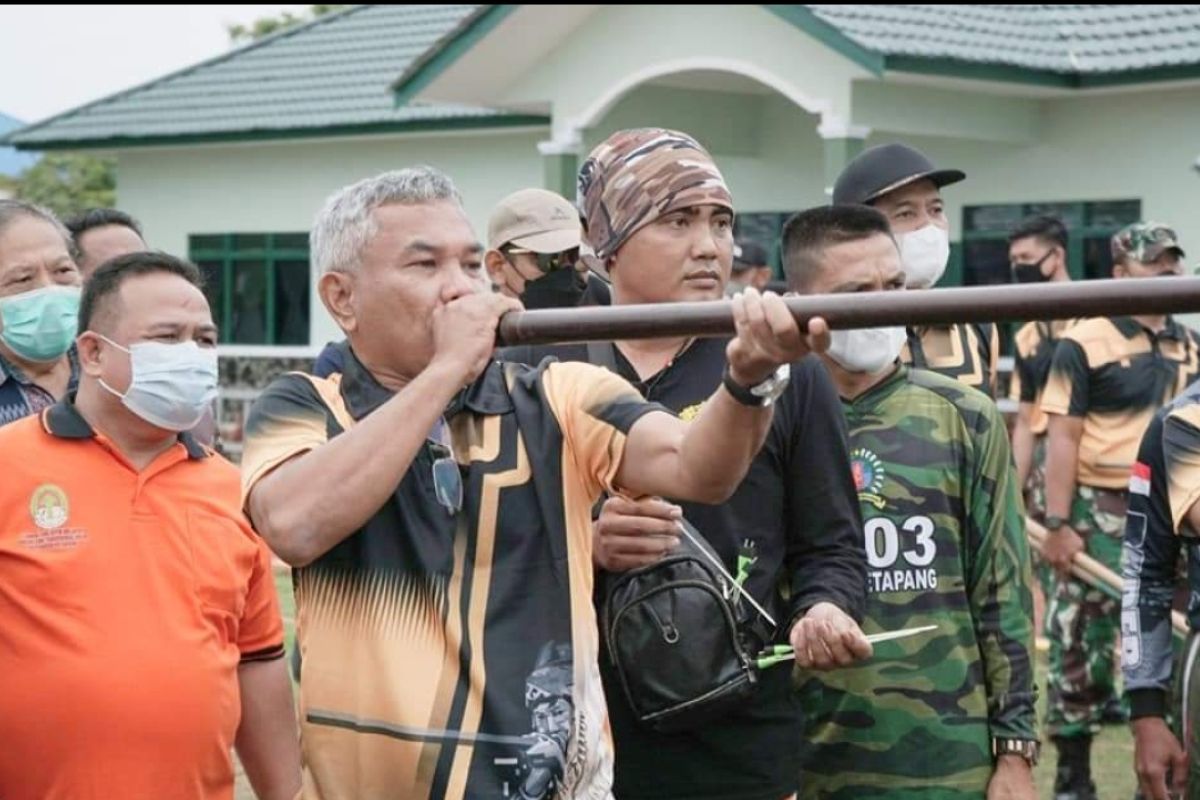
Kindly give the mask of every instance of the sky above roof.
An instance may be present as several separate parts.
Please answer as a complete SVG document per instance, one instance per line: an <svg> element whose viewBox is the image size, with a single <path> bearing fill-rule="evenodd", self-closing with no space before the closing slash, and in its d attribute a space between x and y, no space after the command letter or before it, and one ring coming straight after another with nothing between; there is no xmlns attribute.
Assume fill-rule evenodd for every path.
<svg viewBox="0 0 1200 800"><path fill-rule="evenodd" d="M308 8L304 5L160 5L52 6L10 5L0 7L0 76L0 111L27 122L34 122L225 52L230 48L226 23L248 24L256 18L289 10L296 13Z"/></svg>

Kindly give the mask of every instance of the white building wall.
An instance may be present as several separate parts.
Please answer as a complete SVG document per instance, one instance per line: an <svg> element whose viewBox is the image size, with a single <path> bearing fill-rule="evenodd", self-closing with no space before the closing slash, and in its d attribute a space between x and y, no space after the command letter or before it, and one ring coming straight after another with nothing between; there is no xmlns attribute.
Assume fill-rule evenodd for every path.
<svg viewBox="0 0 1200 800"><path fill-rule="evenodd" d="M366 138L136 149L118 153L118 205L141 221L151 246L186 256L189 234L248 232L306 232L326 196L342 186L384 171L416 164L430 164L451 175L463 195L467 211L480 237L485 237L487 216L492 206L506 194L518 188L543 185L543 171L536 143L545 138L545 131L527 130L469 134L451 132ZM311 350L318 350L326 341L341 337L315 294L315 279L312 283ZM283 348L241 347L231 353L282 352Z"/></svg>
<svg viewBox="0 0 1200 800"><path fill-rule="evenodd" d="M544 130L426 134L355 139L137 149L119 153L119 205L142 220L152 245L185 254L189 233L304 231L325 197L339 186L390 168L425 162L446 170L460 185L470 217L482 237L489 208L505 194L518 188L543 184L543 167L535 145L549 134ZM922 149L937 163L967 171L968 180L945 190L955 240L960 238L963 205L1140 198L1145 216L1175 225L1189 254L1188 265L1200 264L1200 174L1194 166L1200 151L1200 87L1038 100L1036 120L1026 115L1020 124L1038 136L1028 144L889 132L884 103L874 105L873 133L866 144L902 140ZM633 90L585 133L586 146L617 127L675 124L711 144L741 211L783 211L823 203L823 145L815 130L817 119L777 94L756 94L751 98L656 86ZM338 334L313 294L312 346L317 347ZM911 129L902 103L893 103L897 128ZM955 92L944 92L947 118L955 115ZM731 114L753 115L753 122L729 119Z"/></svg>
<svg viewBox="0 0 1200 800"><path fill-rule="evenodd" d="M938 164L962 168L969 179L944 191L957 239L964 205L1000 203L1133 199L1142 200L1143 216L1174 225L1188 251L1190 265L1200 262L1200 174L1194 166L1200 151L1200 87L1070 97L1040 101L1041 119L1038 138L1029 144L1018 145L935 137L893 136L879 128L867 144L901 140L922 149ZM953 114L953 107L946 107L945 114Z"/></svg>

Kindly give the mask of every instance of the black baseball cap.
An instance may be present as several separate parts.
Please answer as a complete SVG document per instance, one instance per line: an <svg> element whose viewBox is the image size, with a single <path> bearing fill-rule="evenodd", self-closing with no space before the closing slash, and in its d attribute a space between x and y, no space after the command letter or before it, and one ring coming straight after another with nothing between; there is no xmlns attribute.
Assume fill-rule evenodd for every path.
<svg viewBox="0 0 1200 800"><path fill-rule="evenodd" d="M961 181L966 177L965 173L956 169L938 169L928 158L918 151L903 144L894 143L877 146L867 149L849 163L839 176L834 186L832 199L833 205L862 205L869 204L882 195L922 179L931 180L938 188Z"/></svg>
<svg viewBox="0 0 1200 800"><path fill-rule="evenodd" d="M734 251L733 271L741 271L747 269L768 266L768 255L766 249L754 242L738 242Z"/></svg>

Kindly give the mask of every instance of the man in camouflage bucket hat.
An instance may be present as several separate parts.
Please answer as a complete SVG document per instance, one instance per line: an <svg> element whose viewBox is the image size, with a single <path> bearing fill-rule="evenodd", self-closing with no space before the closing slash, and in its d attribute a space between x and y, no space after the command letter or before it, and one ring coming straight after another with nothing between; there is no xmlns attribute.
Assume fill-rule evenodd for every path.
<svg viewBox="0 0 1200 800"><path fill-rule="evenodd" d="M1046 609L1046 634L1050 641L1046 726L1059 751L1055 796L1064 800L1094 800L1096 795L1090 772L1090 749L1093 736L1099 732L1107 702L1115 695L1115 645L1119 621L1119 603L1069 575L1070 563L1082 551L1119 573L1122 538L1128 500L1128 485L1141 438L1159 408L1182 391L1197 375L1200 337L1167 315L1092 318L1080 321L1058 340L1040 407L1048 415L1046 473L1045 528L1050 532L1044 552L1045 560L1059 573ZM1182 250L1173 231L1160 223L1142 222L1124 228L1111 239L1114 278L1170 277L1181 274Z"/></svg>
<svg viewBox="0 0 1200 800"><path fill-rule="evenodd" d="M931 626L937 629L875 646L875 658L859 666L818 675L802 669L795 673L807 722L801 795L806 800L960 800L1033 800L1035 793L1030 766L1037 754L1032 638L1031 571L1020 498L1003 419L986 395L946 376L897 363L906 333L900 327L834 332L824 360L838 391L849 429L852 467L864 524L862 536L868 562L868 595L863 627L868 634ZM790 288L805 294L905 290L903 265L887 219L879 211L858 204L809 209L790 219L783 231L783 260Z"/></svg>
<svg viewBox="0 0 1200 800"><path fill-rule="evenodd" d="M790 364L790 382L779 394L770 439L755 459L750 473L728 502L713 505L652 498L608 498L595 523L594 563L611 574L653 563L676 544L676 521L681 513L703 535L732 574L744 575L743 588L779 622L778 631L757 631L774 643L797 642L801 662L823 669L844 665L871 652L856 623L865 593L865 567L843 422L833 386L820 361L814 357ZM687 134L658 129L619 131L597 147L580 172L580 203L587 221L587 238L604 260L613 283L614 304L720 300L730 276L734 252L732 199L711 157ZM616 752L614 794L624 800L781 800L797 790L801 713L786 664L762 670L756 690L736 709L681 732L660 733L638 722L608 657L600 661ZM722 380L726 342L718 338L670 338L505 350L504 359L538 364L545 356L606 366L630 382L648 398L691 420ZM740 615L755 618L748 602L737 603Z"/></svg>

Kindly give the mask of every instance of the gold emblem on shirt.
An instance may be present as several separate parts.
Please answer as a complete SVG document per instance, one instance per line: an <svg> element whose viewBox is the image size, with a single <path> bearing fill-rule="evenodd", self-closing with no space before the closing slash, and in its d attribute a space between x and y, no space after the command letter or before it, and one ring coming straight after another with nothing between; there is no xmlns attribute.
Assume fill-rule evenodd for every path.
<svg viewBox="0 0 1200 800"><path fill-rule="evenodd" d="M40 529L51 530L63 527L68 519L69 503L65 492L58 486L46 483L40 486L34 491L30 501L30 512L34 522Z"/></svg>

